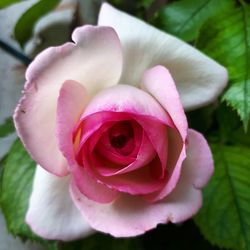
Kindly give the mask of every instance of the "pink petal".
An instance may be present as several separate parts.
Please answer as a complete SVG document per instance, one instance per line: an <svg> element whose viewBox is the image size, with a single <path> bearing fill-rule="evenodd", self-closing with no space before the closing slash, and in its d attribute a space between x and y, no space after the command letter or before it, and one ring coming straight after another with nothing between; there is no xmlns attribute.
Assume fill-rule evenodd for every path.
<svg viewBox="0 0 250 250"><path fill-rule="evenodd" d="M71 79L83 84L89 93L93 94L103 88L117 84L122 68L122 57L119 39L112 28L104 27L84 26L75 30L73 34L73 39L76 43L68 43L62 46L49 48L44 51L36 57L27 70L26 75L27 82L26 82L22 98L17 107L14 116L15 124L19 135L22 141L34 160L47 170L57 175L61 176L67 174L67 162L58 148L57 141L55 134L56 118L56 107L60 89L63 83L67 80Z"/></svg>
<svg viewBox="0 0 250 250"><path fill-rule="evenodd" d="M107 186L99 182L91 176L89 174L83 167L76 166L72 173L73 174L74 182L77 186L81 193L90 199L99 203L109 203L116 199L118 197L119 193L117 191L107 187Z"/></svg>
<svg viewBox="0 0 250 250"><path fill-rule="evenodd" d="M69 241L88 236L93 233L93 229L89 225L81 214L76 208L69 194L69 186L70 180L69 176L61 178L54 176L38 166L36 172L34 180L32 193L30 198L28 210L26 216L26 221L35 233L43 238L51 240L58 240Z"/></svg>
<svg viewBox="0 0 250 250"><path fill-rule="evenodd" d="M89 174L97 181L112 189L117 191L124 192L134 195L141 194L148 194L159 190L163 188L166 182L166 178L159 179L159 178L152 174L152 167L150 163L142 168L126 173L119 175L107 176L103 176L99 174L97 170L99 164L97 156L93 154L89 154L88 149L88 144L83 149L83 164ZM81 190L83 193L82 189Z"/></svg>
<svg viewBox="0 0 250 250"><path fill-rule="evenodd" d="M172 121L170 117L155 99L149 94L135 87L123 84L120 84L104 90L100 92L95 96L93 98L86 108L82 117L85 117L91 114L102 111L118 112L122 112L132 114L146 115L151 116L156 118L163 123L172 126Z"/></svg>
<svg viewBox="0 0 250 250"><path fill-rule="evenodd" d="M110 176L127 173L135 170L148 165L153 159L154 158L156 153L151 143L145 133L143 133L143 136L142 143L137 156L135 160L130 164L128 166L122 167L118 169L114 168L110 168L109 166L104 166L103 162L99 162L100 166L96 166L96 169L101 175L106 176Z"/></svg>
<svg viewBox="0 0 250 250"><path fill-rule="evenodd" d="M177 133L170 129L169 130L170 135L172 139L169 144L169 148L170 152L168 153L169 157L167 167L171 174L166 185L161 192L148 196L147 199L153 201L164 198L167 195L172 191L178 181L180 174L183 160L184 160L186 155L185 150L185 145L187 134L187 127L188 129L187 121L176 87L174 82L172 78L167 69L162 66L157 66L145 72L142 82L142 87L152 95L162 106L168 112L174 123L177 130ZM180 139L178 133L181 137L181 141ZM177 156L175 154L178 152Z"/></svg>
<svg viewBox="0 0 250 250"><path fill-rule="evenodd" d="M98 25L110 26L115 29L121 41L124 57L124 66L120 82L124 83L139 86L141 77L146 70L157 65L164 65L171 73L176 83L184 108L190 110L203 106L214 101L222 91L228 82L227 70L222 66L193 47L177 38L159 30L136 18L116 9L107 3L103 3L99 15Z"/></svg>
<svg viewBox="0 0 250 250"><path fill-rule="evenodd" d="M105 159L107 161L112 162L112 164L123 165L131 164L135 159L134 157L126 156L119 155L115 153L114 152L107 149L102 145L98 145L97 149L97 153L100 157L101 159ZM102 165L104 165L103 163Z"/></svg>
<svg viewBox="0 0 250 250"><path fill-rule="evenodd" d="M149 116L137 115L120 112L104 112L95 113L86 117L86 123L83 123L84 130L89 135L84 139L84 143L80 147L82 148L78 153L78 163L86 168L93 178L100 181L107 186L122 192L127 192L131 194L146 194L151 193L163 188L166 182L166 174L167 136L167 126L163 124L156 119ZM94 146L97 142L96 138L88 132L89 128L93 133L92 129L96 125L98 130L100 128L102 123L113 121L117 119L125 119L126 120L131 119L132 116L136 122L137 120L141 123L142 127L145 126L145 132L151 142L145 144L151 144L155 147L151 149L152 155L150 159L147 158L138 160L138 161L127 168L124 166L113 166L115 163L110 164L102 157L92 150L94 149L93 142L94 139ZM160 164L156 164L153 166L150 162L155 154L158 153L160 160ZM145 168L145 170L138 172L139 167ZM133 170L130 174L126 173L129 169ZM103 175L113 175L109 177L104 177ZM103 172L105 168L101 166L106 166L105 173ZM113 176L117 171L118 176ZM110 168L109 172L107 174L107 168ZM126 169L123 173L123 168ZM91 122L92 118L94 123ZM130 169L131 166L134 169Z"/></svg>
<svg viewBox="0 0 250 250"><path fill-rule="evenodd" d="M166 174L166 169L168 153L168 130L171 128L160 122L159 121L159 120L152 117L146 116L148 117L137 115L133 115L133 116L137 122L141 125L146 133L156 152L157 153L161 163L161 173L159 177L164 178ZM173 123L171 119L171 126L173 126Z"/></svg>
<svg viewBox="0 0 250 250"><path fill-rule="evenodd" d="M183 168L193 168L193 184L195 188L200 189L202 188L207 184L213 173L214 169L213 159L211 151L207 142L203 135L196 131L189 128L188 133L187 156L187 157L183 164L184 164Z"/></svg>
<svg viewBox="0 0 250 250"><path fill-rule="evenodd" d="M93 152L93 150L98 154L107 160L117 164L124 165L126 165L132 163L137 155L139 151L142 139L142 129L140 125L130 117L131 120L126 120L132 127L133 133L134 133L134 137L128 142L128 146L132 147L129 152L131 153L129 153L124 155L123 152L119 152L115 149L113 147L110 142L109 133L109 129L111 128L118 123L119 125L119 121L117 122L112 121L112 122L109 121L105 123L101 127L101 128L96 131L91 137L90 145L90 152ZM127 114L126 113L127 119L128 119L129 115ZM121 112L118 116L119 118L120 116ZM126 145L125 148L128 148Z"/></svg>
<svg viewBox="0 0 250 250"><path fill-rule="evenodd" d="M56 132L58 141L59 147L64 156L68 161L70 166L71 165L75 164L75 158L73 148L72 134L75 126L88 101L84 87L80 84L71 80L67 80L62 86L59 96L57 106Z"/></svg>
<svg viewBox="0 0 250 250"><path fill-rule="evenodd" d="M73 184L71 187L71 194L75 203L78 208L84 215L86 219L93 228L99 231L110 234L116 237L128 237L140 235L151 229L155 228L160 223L166 223L170 221L174 223L182 222L195 214L201 206L202 200L201 191L196 189L193 184L194 182L194 177L196 169L190 165L186 165L183 169L181 177L174 191L167 198L155 203L149 203L145 201L139 196L122 195L115 201L109 204L100 204L89 200L85 198Z"/></svg>
<svg viewBox="0 0 250 250"><path fill-rule="evenodd" d="M92 151L98 141L100 137L102 132L103 132L111 126L115 124L115 122L119 122L121 120L126 120L131 119L130 115L126 113L120 112L118 113L114 112L105 111L101 112L97 112L84 117L80 119L80 120L76 126L74 132L74 137L76 136L79 129L83 130L82 131L81 138L78 148L80 152L81 148L92 135L93 137L89 146L90 146L89 150Z"/></svg>
<svg viewBox="0 0 250 250"><path fill-rule="evenodd" d="M187 130L188 126L187 121L180 99L176 86L169 72L165 67L161 66L157 66L150 69L145 72L143 78L142 83L142 87L158 101L162 106L169 114L182 137L184 143L187 135Z"/></svg>
<svg viewBox="0 0 250 250"><path fill-rule="evenodd" d="M186 148L183 144L182 140L179 134L175 129L170 129L169 127L168 132L168 143L169 145L167 154L168 154L167 164L167 168L168 178L163 188L160 190L154 193L144 196L145 200L149 201L150 202L155 202L160 200L164 198L172 192L176 186L178 182L180 177L184 159L186 158Z"/></svg>
<svg viewBox="0 0 250 250"><path fill-rule="evenodd" d="M205 186L211 176L213 172L213 160L211 152L209 147L203 135L191 129L188 130L187 147L187 152L185 152L185 147L181 147L181 141L178 142L178 135L174 134L173 131L171 137L176 137L172 140L180 144L173 147L174 143L170 142L172 141L170 138L169 143L173 146L168 148L172 151L167 152L170 157L168 163L168 168L170 167L173 171L171 178L167 182L166 186L160 191L145 196L144 198L150 202L154 202L163 198L167 196L172 190L175 186L178 181L180 172L182 168L186 168L187 165L190 165L189 168L192 168L193 178L193 184L195 188L199 189ZM179 154L180 149L181 150L180 157ZM186 159L186 154L188 155Z"/></svg>

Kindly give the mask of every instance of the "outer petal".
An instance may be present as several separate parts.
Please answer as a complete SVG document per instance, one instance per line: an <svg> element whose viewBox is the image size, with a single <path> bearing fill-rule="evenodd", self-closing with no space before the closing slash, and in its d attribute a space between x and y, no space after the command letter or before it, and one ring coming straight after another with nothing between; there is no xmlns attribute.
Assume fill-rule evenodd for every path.
<svg viewBox="0 0 250 250"><path fill-rule="evenodd" d="M29 67L26 73L27 82L24 90L24 94L15 112L14 118L18 133L27 149L35 161L43 167L56 175L63 175L67 174L67 164L61 152L59 151L55 135L56 106L60 88L65 81L71 79L79 82L84 85L89 93L92 94L105 87L115 85L120 77L122 66L122 58L119 40L116 34L112 28L103 27L84 26L75 30L72 37L76 44L72 43L68 43L62 46L50 48L38 55Z"/></svg>
<svg viewBox="0 0 250 250"><path fill-rule="evenodd" d="M120 11L105 3L100 10L98 25L112 26L116 31L121 41L124 53L124 68L121 80L122 83L139 85L142 74L147 69L156 65L163 65L169 69L176 83L181 96L181 99L185 109L190 110L208 104L218 97L225 86L228 78L226 69L194 48L180 40L168 34L164 33L145 23L131 16Z"/></svg>
<svg viewBox="0 0 250 250"><path fill-rule="evenodd" d="M113 203L106 205L102 205L89 200L84 197L74 185L71 186L71 194L75 203L91 226L97 230L110 234L117 237L125 237L136 236L156 227L160 223L166 223L170 221L174 223L179 223L193 216L198 210L202 203L202 196L201 191L197 188L198 184L202 186L207 182L211 174L210 170L211 168L211 157L209 149L205 141L200 134L191 130L189 135L189 145L187 153L187 159L184 164L180 180L173 192L168 195L165 199L155 203L148 203L140 198L142 197L124 195L119 198ZM198 151L197 154L194 154L196 147L203 145ZM208 160L209 163L204 162ZM194 164L188 164L192 162Z"/></svg>
<svg viewBox="0 0 250 250"><path fill-rule="evenodd" d="M60 91L60 94L58 99L57 110L56 132L60 150L68 161L70 165L75 164L72 136L74 128L83 110L87 103L88 99L84 87L80 84L71 80L67 80L63 85Z"/></svg>
<svg viewBox="0 0 250 250"><path fill-rule="evenodd" d="M30 200L28 210L26 216L26 221L34 232L44 238L48 239L68 241L87 236L93 232L93 230L82 216L73 203L69 194L69 186L70 178L68 177L59 178L54 176L47 172L38 165L36 172L33 185L33 189Z"/></svg>
<svg viewBox="0 0 250 250"><path fill-rule="evenodd" d="M214 170L214 166L212 154L208 144L206 140L203 136L203 135L196 131L191 129L189 129L188 134L188 144L187 148L188 152L187 151L188 156L184 162L184 168L193 168L194 174L194 179L193 184L195 188L200 189L204 187L208 182L212 175Z"/></svg>

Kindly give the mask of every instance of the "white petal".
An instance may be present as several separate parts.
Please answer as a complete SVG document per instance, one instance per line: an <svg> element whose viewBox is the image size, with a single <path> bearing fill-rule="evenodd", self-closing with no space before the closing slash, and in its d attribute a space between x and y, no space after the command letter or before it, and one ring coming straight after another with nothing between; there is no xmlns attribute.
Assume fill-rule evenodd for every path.
<svg viewBox="0 0 250 250"><path fill-rule="evenodd" d="M121 83L139 85L143 72L147 69L157 65L162 65L168 68L173 77L179 91L184 108L189 110L203 106L215 100L222 91L226 85L228 76L226 69L213 60L191 46L180 40L170 35L160 31L153 27L137 19L114 8L105 2L100 11L98 24L100 25L113 27L117 32L123 47L124 61L124 68L121 80Z"/></svg>
<svg viewBox="0 0 250 250"><path fill-rule="evenodd" d="M67 169L68 165L65 158L59 150L57 140L55 135L56 113L57 101L61 87L66 80L73 80L82 84L90 95L93 95L101 90L111 86L116 85L120 77L122 69L122 54L120 42L115 31L109 27L83 26L75 29L72 35L72 39L75 43L67 43L61 46L48 48L39 54L29 66L26 72L26 83L24 88L23 95L18 104L14 116L15 124L18 134L30 155L36 162L50 172L59 176L64 176L68 174Z"/></svg>
<svg viewBox="0 0 250 250"><path fill-rule="evenodd" d="M32 192L26 217L26 221L34 232L41 237L48 239L68 241L88 236L94 231L85 220L73 203L69 193L69 187L70 177L57 177L49 173L39 166L38 165L35 175Z"/></svg>

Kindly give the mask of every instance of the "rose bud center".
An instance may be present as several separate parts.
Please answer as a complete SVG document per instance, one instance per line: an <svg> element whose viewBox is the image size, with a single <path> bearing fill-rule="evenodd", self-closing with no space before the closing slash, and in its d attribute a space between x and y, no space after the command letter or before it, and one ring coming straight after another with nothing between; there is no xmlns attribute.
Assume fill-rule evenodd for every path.
<svg viewBox="0 0 250 250"><path fill-rule="evenodd" d="M129 121L123 121L119 122L109 129L109 140L112 147L118 152L124 155L127 155L131 153L134 148L134 132L132 127Z"/></svg>

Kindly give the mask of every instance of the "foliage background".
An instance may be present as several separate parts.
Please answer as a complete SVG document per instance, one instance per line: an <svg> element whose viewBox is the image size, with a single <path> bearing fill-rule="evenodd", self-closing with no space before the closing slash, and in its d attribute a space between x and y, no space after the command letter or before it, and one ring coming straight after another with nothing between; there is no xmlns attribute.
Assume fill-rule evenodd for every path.
<svg viewBox="0 0 250 250"><path fill-rule="evenodd" d="M99 249L119 250L136 249L141 250L153 249L160 250L195 249L212 250L221 249L250 250L250 133L248 128L250 113L250 8L249 1L239 0L180 0L174 1L152 0L110 0L109 2L120 9L144 20L164 31L172 34L188 42L219 62L229 70L229 85L218 101L212 105L192 112L187 113L189 126L203 133L209 142L213 152L215 164L215 173L209 184L204 191L204 204L201 210L193 219L178 225L162 225L140 237L128 239L115 239L107 235L99 233L80 241L68 243L45 241L34 235L24 222L24 218L31 189L35 165L23 148L20 141L16 140L8 153L1 161L0 202L10 233L16 236L38 242L48 249L76 249L82 250ZM42 17L58 5L59 0L40 0L26 11L17 22L14 31L15 38L23 48L32 35L35 23ZM15 131L10 117L0 127L0 140ZM93 19L97 15L101 0L91 0ZM15 0L0 0L0 8L5 8L9 5L21 1ZM80 25L77 17L74 26ZM78 0L82 2L86 0Z"/></svg>

